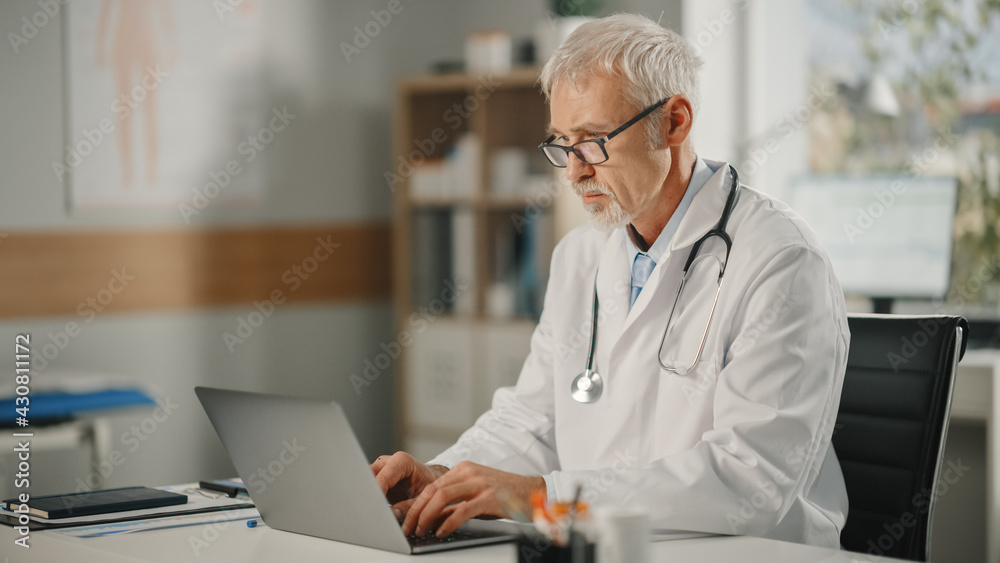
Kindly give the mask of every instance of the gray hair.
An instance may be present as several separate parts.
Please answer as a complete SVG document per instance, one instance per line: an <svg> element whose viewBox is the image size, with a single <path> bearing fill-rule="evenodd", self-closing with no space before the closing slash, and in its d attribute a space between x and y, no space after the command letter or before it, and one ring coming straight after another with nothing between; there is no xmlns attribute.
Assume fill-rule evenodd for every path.
<svg viewBox="0 0 1000 563"><path fill-rule="evenodd" d="M678 34L641 15L629 14L617 14L583 24L573 32L548 60L541 71L540 81L543 92L549 99L556 82L578 85L585 78L598 74L621 78L624 98L639 110L676 94L682 94L690 100L693 112L698 112L699 92L697 73L702 64L702 60L687 41ZM644 124L650 144L654 148L660 146L659 121L662 110L658 109L646 119Z"/></svg>

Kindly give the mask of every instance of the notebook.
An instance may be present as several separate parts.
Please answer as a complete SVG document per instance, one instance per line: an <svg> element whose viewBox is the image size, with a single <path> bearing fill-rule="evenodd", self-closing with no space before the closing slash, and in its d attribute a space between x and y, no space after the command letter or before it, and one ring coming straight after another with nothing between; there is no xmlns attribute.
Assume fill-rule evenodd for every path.
<svg viewBox="0 0 1000 563"><path fill-rule="evenodd" d="M153 508L183 504L187 502L186 495L145 487L128 487L124 488L87 492L30 497L27 503L29 515L50 519L66 518ZM3 500L3 507L8 510L16 510L21 503L16 499Z"/></svg>
<svg viewBox="0 0 1000 563"><path fill-rule="evenodd" d="M518 537L517 525L503 522L472 520L448 538L404 536L340 405L334 402L196 387L195 391L263 520L271 528L400 553L420 553L510 541Z"/></svg>

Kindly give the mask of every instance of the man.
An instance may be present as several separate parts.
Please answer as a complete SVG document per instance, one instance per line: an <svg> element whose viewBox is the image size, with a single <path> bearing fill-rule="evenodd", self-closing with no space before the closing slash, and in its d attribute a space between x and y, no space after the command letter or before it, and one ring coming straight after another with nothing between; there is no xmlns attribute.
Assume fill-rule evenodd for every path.
<svg viewBox="0 0 1000 563"><path fill-rule="evenodd" d="M541 147L552 164L562 167L591 216L593 225L572 230L555 248L543 311L516 387L497 390L492 407L456 444L425 466L403 452L377 459L372 468L408 533L447 535L470 517L505 514L504 503L542 488L551 499L570 500L579 484L590 501L647 509L656 528L754 535L836 548L848 509L843 479L830 440L839 403L849 341L843 296L829 263L807 226L784 204L736 183L729 165L698 159L689 140L698 101L696 72L701 62L680 36L641 16L617 15L582 25L545 64L540 81L551 106L551 136ZM601 377L578 377L588 364L594 316L597 324L592 366ZM694 246L699 245L682 294L677 293ZM701 237L719 227L732 240L728 261L725 236Z"/></svg>

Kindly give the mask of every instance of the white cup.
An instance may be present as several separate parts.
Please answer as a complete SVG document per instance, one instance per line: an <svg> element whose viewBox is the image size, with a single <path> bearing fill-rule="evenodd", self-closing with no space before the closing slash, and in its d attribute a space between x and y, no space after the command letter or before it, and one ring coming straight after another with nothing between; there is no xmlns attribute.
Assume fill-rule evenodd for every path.
<svg viewBox="0 0 1000 563"><path fill-rule="evenodd" d="M607 507L597 511L596 515L597 549L597 563L649 563L649 546L650 538L648 514L644 511L636 509Z"/></svg>

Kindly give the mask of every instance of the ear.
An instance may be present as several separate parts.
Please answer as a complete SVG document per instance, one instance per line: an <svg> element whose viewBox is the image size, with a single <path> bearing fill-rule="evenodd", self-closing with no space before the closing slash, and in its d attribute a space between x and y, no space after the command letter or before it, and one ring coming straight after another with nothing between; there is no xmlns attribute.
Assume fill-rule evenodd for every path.
<svg viewBox="0 0 1000 563"><path fill-rule="evenodd" d="M691 130L693 119L693 111L691 103L685 96L679 94L674 96L664 104L661 120L661 146L681 146L687 139Z"/></svg>

